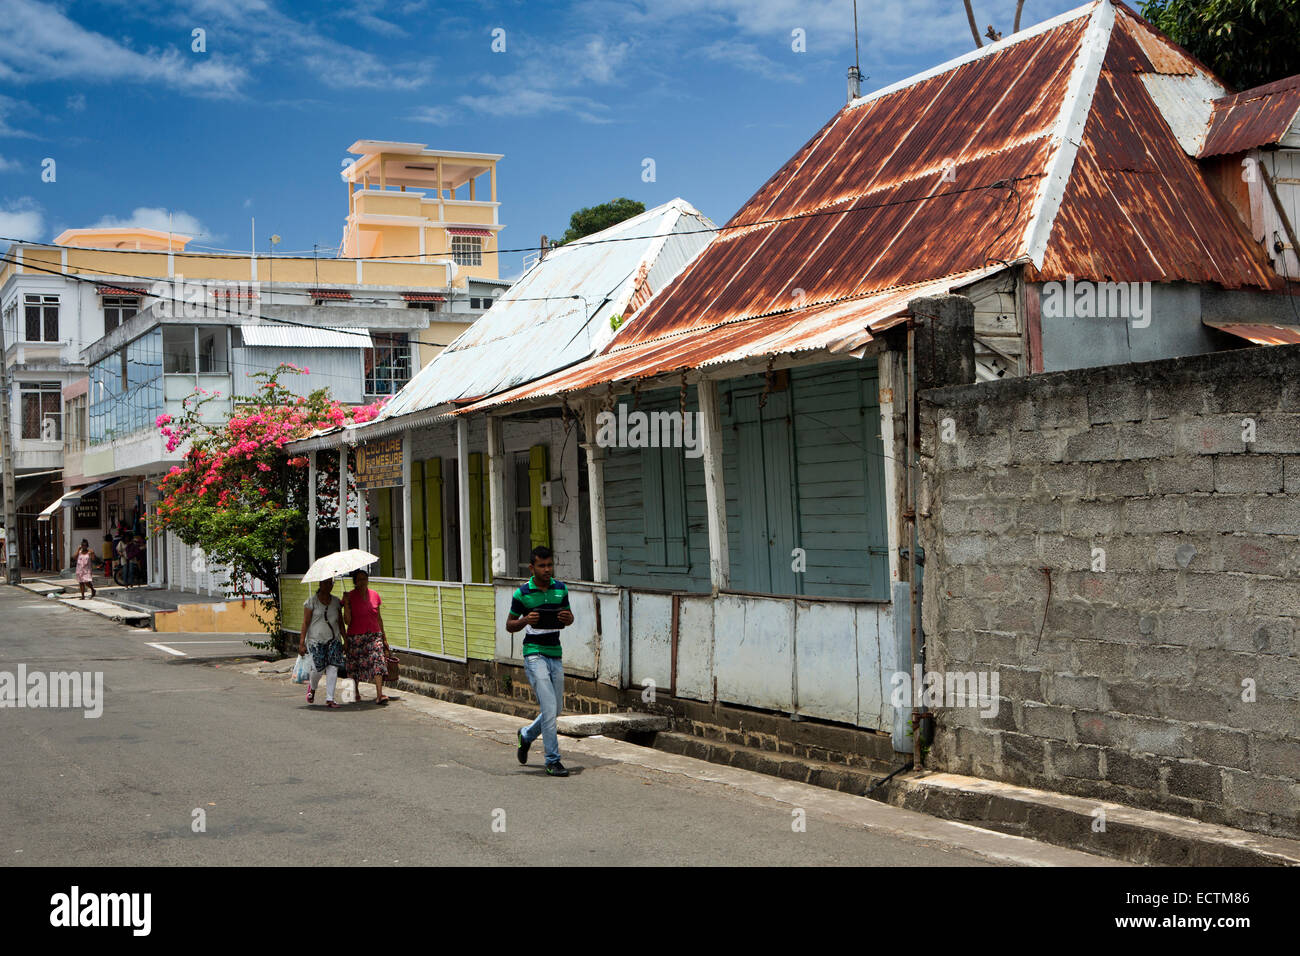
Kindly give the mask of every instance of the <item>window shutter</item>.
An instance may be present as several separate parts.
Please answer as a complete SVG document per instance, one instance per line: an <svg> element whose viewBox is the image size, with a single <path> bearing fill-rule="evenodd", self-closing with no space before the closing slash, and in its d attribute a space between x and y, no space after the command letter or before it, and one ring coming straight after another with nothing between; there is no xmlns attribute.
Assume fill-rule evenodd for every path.
<svg viewBox="0 0 1300 956"><path fill-rule="evenodd" d="M491 506L490 481L490 461L485 457L485 471L483 477L481 489L482 511L482 529L481 536L484 543L483 571L483 580L489 583L493 580L492 557Z"/></svg>
<svg viewBox="0 0 1300 956"><path fill-rule="evenodd" d="M682 567L688 565L686 539L686 513L684 470L684 455L681 449L675 448L658 449L661 465L663 500L664 565Z"/></svg>
<svg viewBox="0 0 1300 956"><path fill-rule="evenodd" d="M424 462L425 488L425 523L428 558L428 580L444 580L443 530L443 516L442 501L443 483L440 458L432 458Z"/></svg>
<svg viewBox="0 0 1300 956"><path fill-rule="evenodd" d="M536 445L529 448L530 522L530 547L550 546L549 509L541 504L541 485L548 479L547 450L546 445Z"/></svg>
<svg viewBox="0 0 1300 956"><path fill-rule="evenodd" d="M393 549L392 504L391 488L382 488L376 490L376 502L379 522L379 552L380 576L389 577L393 572Z"/></svg>
<svg viewBox="0 0 1300 956"><path fill-rule="evenodd" d="M469 486L468 490L470 547L471 553L471 580L477 582L482 581L484 543L483 538L483 527L482 488L483 482L482 463L483 455L479 453L471 453L469 457Z"/></svg>
<svg viewBox="0 0 1300 956"><path fill-rule="evenodd" d="M410 490L411 510L412 567L410 575L414 580L427 580L427 564L424 496L424 472L423 463L419 461L411 461L411 486Z"/></svg>
<svg viewBox="0 0 1300 956"><path fill-rule="evenodd" d="M648 565L661 566L666 564L663 470L663 461L658 448L647 448L641 450L641 458L643 483L645 560Z"/></svg>

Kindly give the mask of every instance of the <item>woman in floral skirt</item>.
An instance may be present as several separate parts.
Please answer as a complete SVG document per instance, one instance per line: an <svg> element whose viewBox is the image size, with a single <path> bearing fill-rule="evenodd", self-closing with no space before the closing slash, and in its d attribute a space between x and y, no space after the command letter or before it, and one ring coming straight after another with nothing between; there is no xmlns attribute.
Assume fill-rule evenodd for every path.
<svg viewBox="0 0 1300 956"><path fill-rule="evenodd" d="M352 574L354 587L344 595L343 607L345 624L347 629L347 670L357 688L357 698L360 702L359 680L373 680L376 688L376 704L386 704L390 699L383 694L383 679L387 673L387 658L391 653L388 645L380 611L381 599L378 593L368 589L368 573L359 569Z"/></svg>

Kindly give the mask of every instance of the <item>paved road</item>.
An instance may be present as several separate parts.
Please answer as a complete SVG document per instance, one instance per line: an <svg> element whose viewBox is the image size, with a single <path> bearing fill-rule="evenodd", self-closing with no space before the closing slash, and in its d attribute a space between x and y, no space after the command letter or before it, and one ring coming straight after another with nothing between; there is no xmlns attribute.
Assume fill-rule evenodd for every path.
<svg viewBox="0 0 1300 956"><path fill-rule="evenodd" d="M5 756L5 785L0 796L0 861L25 864L259 865L264 864L609 864L988 865L989 858L965 847L857 826L834 814L808 809L806 832L793 832L791 804L738 786L695 779L589 753L573 753L570 779L549 779L540 770L540 743L531 765L521 768L503 738L401 702L389 706L307 707L298 686L242 674L237 659L172 655L151 643L192 651L203 635L159 635L114 624L14 588L0 585L0 671L103 671L104 713L96 720L71 710L0 709L0 750ZM205 812L206 832L193 832L194 810Z"/></svg>

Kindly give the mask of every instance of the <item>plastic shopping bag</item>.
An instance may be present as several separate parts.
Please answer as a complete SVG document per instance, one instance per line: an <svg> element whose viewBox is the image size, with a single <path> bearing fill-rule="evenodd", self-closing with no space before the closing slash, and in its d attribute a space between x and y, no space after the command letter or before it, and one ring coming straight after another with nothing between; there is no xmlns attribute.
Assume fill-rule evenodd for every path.
<svg viewBox="0 0 1300 956"><path fill-rule="evenodd" d="M308 683L312 661L310 656L306 655L299 655L295 663L292 673L292 682L297 684Z"/></svg>

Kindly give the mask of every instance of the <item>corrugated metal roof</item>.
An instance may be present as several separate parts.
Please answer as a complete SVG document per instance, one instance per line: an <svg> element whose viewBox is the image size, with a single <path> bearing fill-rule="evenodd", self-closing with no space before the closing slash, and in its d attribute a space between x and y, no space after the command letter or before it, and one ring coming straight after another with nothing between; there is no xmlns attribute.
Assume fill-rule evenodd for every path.
<svg viewBox="0 0 1300 956"><path fill-rule="evenodd" d="M384 407L380 420L493 394L582 361L604 347L614 335L609 318L623 315L657 283L666 283L713 238L713 223L682 199L676 199L602 231L551 251L497 298L492 307L428 364Z"/></svg>
<svg viewBox="0 0 1300 956"><path fill-rule="evenodd" d="M260 324L239 326L244 347L295 348L343 348L354 349L371 347L373 343L368 329L346 329L310 328L298 325L292 326Z"/></svg>
<svg viewBox="0 0 1300 956"><path fill-rule="evenodd" d="M1204 320L1205 325L1240 337L1258 345L1275 345L1300 344L1300 325L1262 324L1252 324L1239 322Z"/></svg>
<svg viewBox="0 0 1300 956"><path fill-rule="evenodd" d="M637 314L603 354L581 366L481 403L476 408L731 361L868 340L863 323L889 323L912 297L946 291L1014 261L1029 262L1031 277L1215 282L1228 287L1276 285L1275 275L1239 223L1220 207L1182 144L1203 133L1210 99L1224 89L1203 67L1123 6L1101 0L849 104L791 158L724 227L716 241Z"/></svg>
<svg viewBox="0 0 1300 956"><path fill-rule="evenodd" d="M1216 99L1213 104L1213 111L1204 145L1198 155L1204 157L1242 152L1262 146L1281 143L1290 134L1300 139L1300 74L1233 95Z"/></svg>

